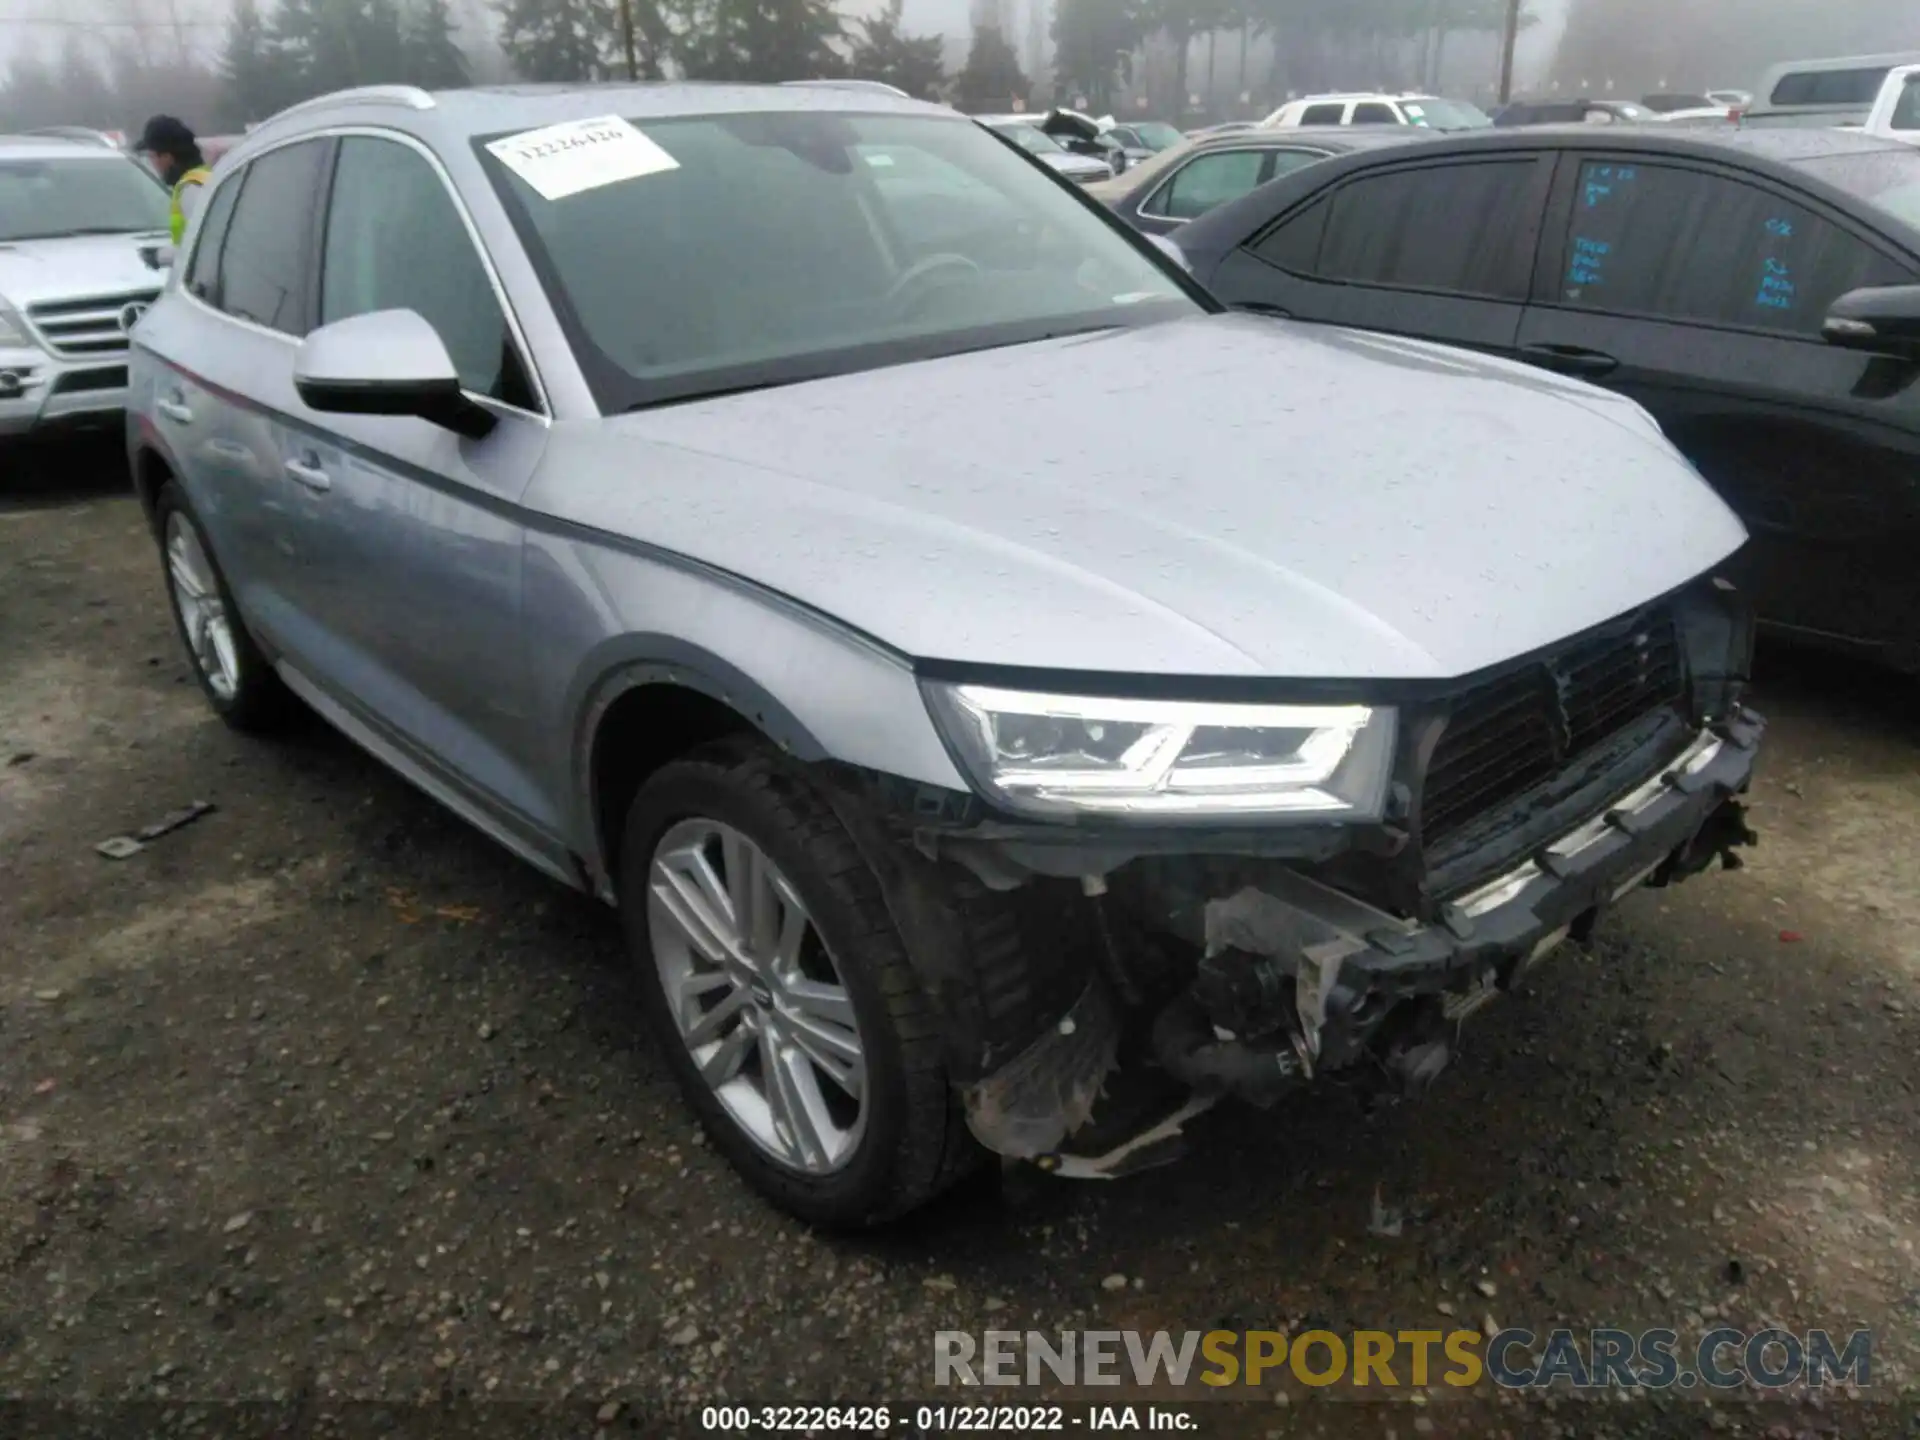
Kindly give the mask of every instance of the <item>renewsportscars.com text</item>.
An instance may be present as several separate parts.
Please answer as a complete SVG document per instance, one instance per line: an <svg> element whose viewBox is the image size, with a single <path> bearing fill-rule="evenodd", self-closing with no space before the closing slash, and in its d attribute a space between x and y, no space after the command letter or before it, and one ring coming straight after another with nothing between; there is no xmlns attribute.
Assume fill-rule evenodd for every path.
<svg viewBox="0 0 1920 1440"><path fill-rule="evenodd" d="M1688 1345L1673 1329L1559 1329L1542 1333L1514 1326L1486 1338L1477 1330L1326 1331L1058 1331L939 1331L933 1338L934 1384L941 1386L1185 1386L1194 1381L1209 1387L1257 1386L1288 1377L1301 1385L1388 1388L1441 1384L1465 1389L1489 1380L1504 1388L1732 1389L1871 1384L1871 1332L1857 1329L1838 1341L1827 1331L1713 1329Z"/></svg>

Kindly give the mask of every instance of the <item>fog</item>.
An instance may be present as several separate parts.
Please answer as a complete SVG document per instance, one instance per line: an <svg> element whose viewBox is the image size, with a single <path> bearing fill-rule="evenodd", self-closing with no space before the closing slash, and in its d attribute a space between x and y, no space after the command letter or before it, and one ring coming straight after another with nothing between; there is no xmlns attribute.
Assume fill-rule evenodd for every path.
<svg viewBox="0 0 1920 1440"><path fill-rule="evenodd" d="M1516 89L1636 95L1657 88L1752 87L1766 66L1779 60L1920 46L1914 19L1920 0L1527 0L1535 20L1521 36L1515 68ZM184 54L209 62L217 55L228 7L217 0L0 0L0 67L24 48L51 55L75 38L132 42L156 65ZM904 19L909 32L954 36L956 51L968 29L970 0L905 0ZM1463 47L1443 78L1462 93L1480 92L1498 66L1485 37L1463 37ZM474 68L484 78L494 67L489 41L493 10L488 0L452 0L464 41L481 62ZM844 0L849 15L870 13L880 0ZM1027 0L1013 0L1013 11L1024 18Z"/></svg>

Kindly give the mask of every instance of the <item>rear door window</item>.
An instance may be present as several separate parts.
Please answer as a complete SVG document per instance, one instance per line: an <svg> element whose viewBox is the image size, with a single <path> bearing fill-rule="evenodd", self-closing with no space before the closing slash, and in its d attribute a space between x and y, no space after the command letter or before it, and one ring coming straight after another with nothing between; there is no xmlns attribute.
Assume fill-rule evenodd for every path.
<svg viewBox="0 0 1920 1440"><path fill-rule="evenodd" d="M1299 123L1303 125L1337 125L1343 123L1346 107L1344 103L1322 103L1308 106L1302 115Z"/></svg>
<svg viewBox="0 0 1920 1440"><path fill-rule="evenodd" d="M1167 181L1145 208L1147 214L1182 220L1195 218L1220 204L1239 197L1256 188L1265 172L1268 156L1260 149L1217 152L1197 157L1185 165Z"/></svg>
<svg viewBox="0 0 1920 1440"><path fill-rule="evenodd" d="M287 145L250 162L222 246L219 274L220 308L233 316L292 335L303 336L310 327L309 277L316 199L323 193L324 165L331 141L319 139Z"/></svg>
<svg viewBox="0 0 1920 1440"><path fill-rule="evenodd" d="M1343 185L1333 196L1313 273L1321 278L1359 284L1403 287L1501 299L1524 299L1531 256L1527 247L1537 228L1536 199L1537 158L1530 156L1514 159L1425 166L1369 174Z"/></svg>
<svg viewBox="0 0 1920 1440"><path fill-rule="evenodd" d="M1354 107L1351 123L1358 125L1363 124L1401 124L1401 117L1391 105L1377 102L1361 102Z"/></svg>
<svg viewBox="0 0 1920 1440"><path fill-rule="evenodd" d="M1771 188L1722 174L1667 165L1588 160L1578 170L1558 296L1568 306L1620 314L1816 334L1828 307L1842 293L1863 286L1901 282L1901 269L1869 244Z"/></svg>

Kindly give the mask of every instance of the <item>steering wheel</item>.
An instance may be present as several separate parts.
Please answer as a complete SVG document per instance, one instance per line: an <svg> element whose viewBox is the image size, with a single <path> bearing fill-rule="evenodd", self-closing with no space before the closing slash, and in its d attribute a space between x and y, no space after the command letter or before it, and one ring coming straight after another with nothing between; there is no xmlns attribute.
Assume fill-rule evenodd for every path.
<svg viewBox="0 0 1920 1440"><path fill-rule="evenodd" d="M966 256L951 252L940 252L925 257L915 262L899 275L886 294L884 302L904 315L912 314L914 307L912 303L903 303L903 297L909 296L913 290L924 285L929 278L947 270L965 271L968 277L977 278L984 273L981 266Z"/></svg>

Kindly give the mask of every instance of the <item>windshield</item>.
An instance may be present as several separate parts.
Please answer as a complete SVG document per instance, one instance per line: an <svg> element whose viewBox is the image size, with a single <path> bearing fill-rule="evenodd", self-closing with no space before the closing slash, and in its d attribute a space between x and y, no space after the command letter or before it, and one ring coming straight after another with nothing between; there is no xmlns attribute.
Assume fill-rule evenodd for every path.
<svg viewBox="0 0 1920 1440"><path fill-rule="evenodd" d="M170 211L168 196L148 174L118 155L103 154L45 159L0 159L0 243L87 234L144 232L166 229Z"/></svg>
<svg viewBox="0 0 1920 1440"><path fill-rule="evenodd" d="M1150 323L1204 308L1172 270L1105 215L971 122L942 117L809 111L732 114L639 123L635 144L659 155L648 173L604 180L548 200L485 147L477 145L563 321L603 410L613 411L1073 333Z"/></svg>
<svg viewBox="0 0 1920 1440"><path fill-rule="evenodd" d="M1030 153L1038 155L1065 153L1065 148L1036 125L1024 122L1004 122L992 126L997 132L1006 136Z"/></svg>
<svg viewBox="0 0 1920 1440"><path fill-rule="evenodd" d="M1184 135L1172 125L1161 122L1144 122L1129 127L1146 147L1155 151L1164 151L1183 142Z"/></svg>
<svg viewBox="0 0 1920 1440"><path fill-rule="evenodd" d="M1913 229L1920 230L1920 151L1895 148L1799 160L1797 167L1864 200Z"/></svg>
<svg viewBox="0 0 1920 1440"><path fill-rule="evenodd" d="M1492 122L1489 116L1472 104L1440 98L1426 97L1421 99L1401 101L1399 106L1413 125L1446 130L1462 130L1490 127Z"/></svg>

